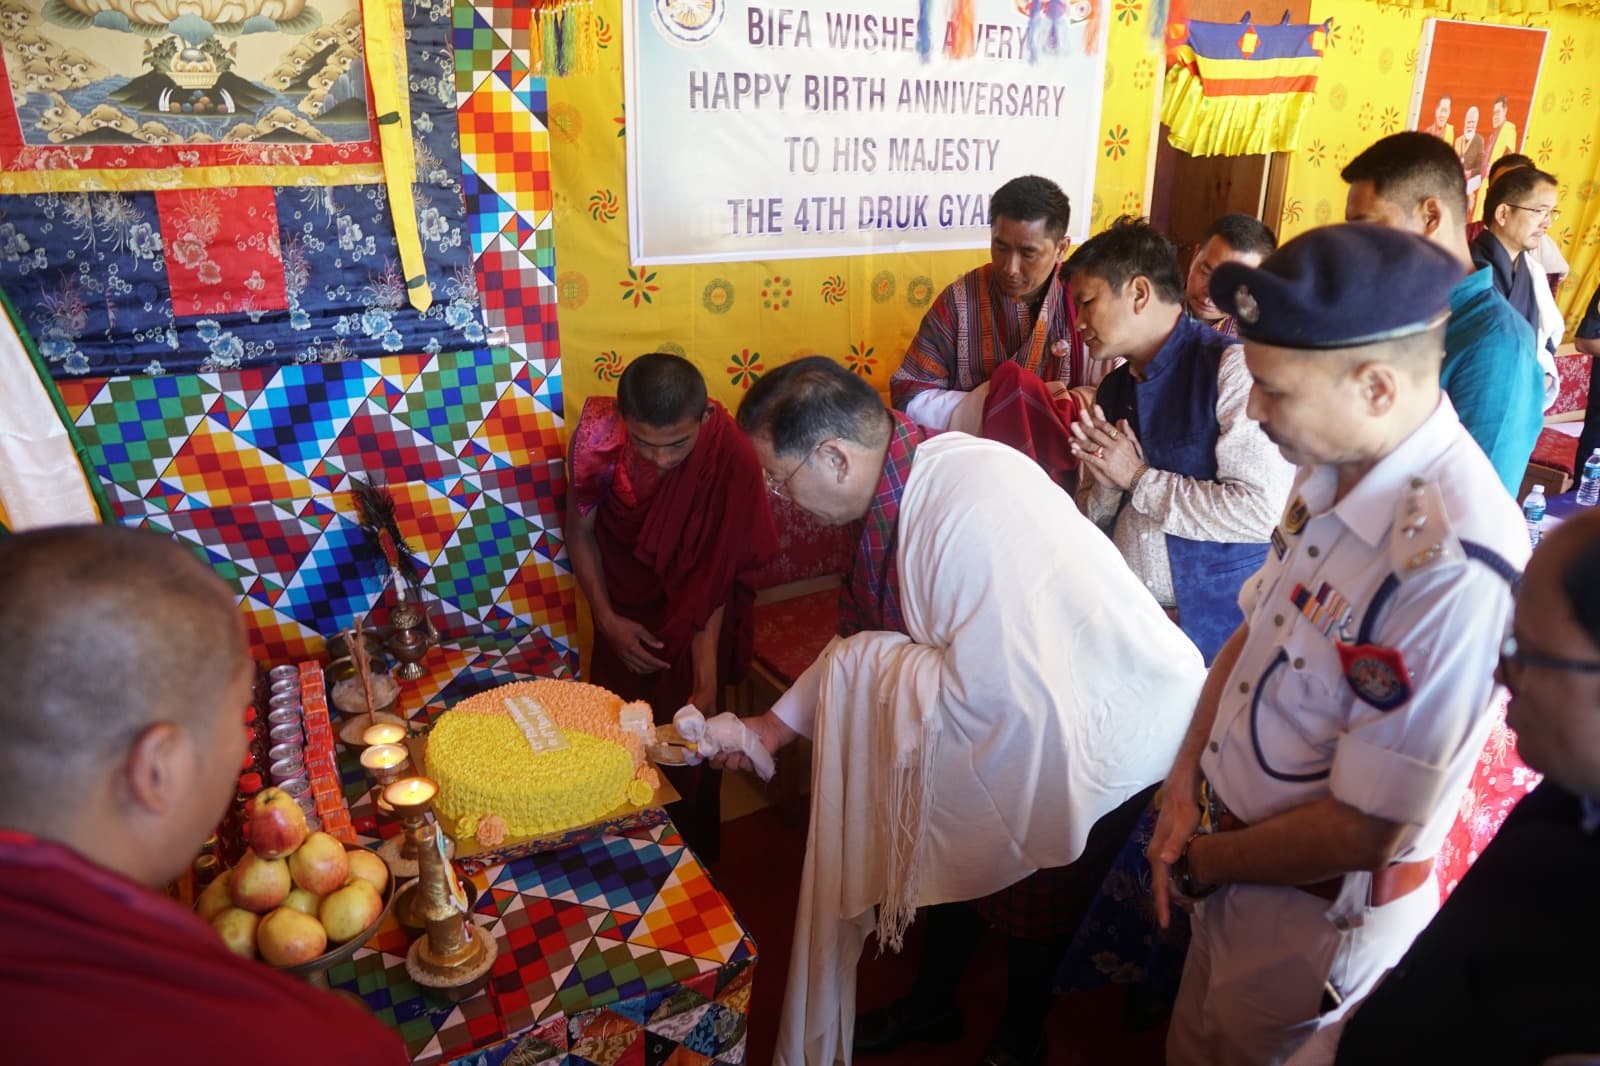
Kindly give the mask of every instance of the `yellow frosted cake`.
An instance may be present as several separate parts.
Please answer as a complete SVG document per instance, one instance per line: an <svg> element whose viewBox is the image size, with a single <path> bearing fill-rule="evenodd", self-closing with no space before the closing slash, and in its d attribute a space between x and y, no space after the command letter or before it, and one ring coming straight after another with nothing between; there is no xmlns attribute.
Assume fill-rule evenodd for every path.
<svg viewBox="0 0 1600 1066"><path fill-rule="evenodd" d="M552 833L590 823L629 801L640 805L649 799L660 779L645 760L640 739L619 726L622 700L603 688L575 681L542 680L505 685L464 700L440 717L429 733L426 752L427 773L440 785L435 808L456 837L492 846L505 836L525 837Z"/></svg>

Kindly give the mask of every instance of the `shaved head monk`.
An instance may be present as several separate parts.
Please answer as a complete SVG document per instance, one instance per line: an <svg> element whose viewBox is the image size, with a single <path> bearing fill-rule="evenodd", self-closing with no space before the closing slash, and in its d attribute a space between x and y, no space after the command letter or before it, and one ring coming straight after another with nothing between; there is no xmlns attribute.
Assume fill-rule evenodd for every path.
<svg viewBox="0 0 1600 1066"><path fill-rule="evenodd" d="M592 397L586 402L571 441L568 545L574 572L594 615L594 640L588 679L626 699L649 702L658 723L670 722L677 709L691 702L709 717L717 711L723 687L742 678L751 660L754 592L750 576L778 548L760 465L749 443L722 406L708 398L702 374L687 359L654 352L634 359L620 376L616 398ZM664 770L684 799L669 809L690 848L708 862L718 858L720 825L720 770L703 765Z"/></svg>
<svg viewBox="0 0 1600 1066"><path fill-rule="evenodd" d="M0 540L0 887L0 1025L9 1054L19 1062L82 1057L85 1040L105 1041L121 1062L221 1061L269 1064L298 1061L310 1049L330 1062L406 1063L404 1045L373 1018L266 966L234 955L201 919L155 889L182 874L214 828L232 796L246 744L242 710L250 700L253 672L241 620L227 586L196 556L160 534L109 526L48 528Z"/></svg>

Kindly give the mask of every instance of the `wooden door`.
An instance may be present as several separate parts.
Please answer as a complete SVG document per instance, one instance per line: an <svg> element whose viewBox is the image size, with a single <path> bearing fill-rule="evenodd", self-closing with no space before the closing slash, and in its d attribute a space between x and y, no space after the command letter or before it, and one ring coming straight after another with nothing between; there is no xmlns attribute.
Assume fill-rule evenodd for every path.
<svg viewBox="0 0 1600 1066"><path fill-rule="evenodd" d="M1177 244L1184 265L1213 222L1222 215L1237 212L1254 215L1276 231L1280 218L1290 153L1267 155L1193 157L1172 147L1163 125L1158 138L1149 216L1152 222ZM1189 18L1204 21L1231 22L1240 20L1247 11L1257 16L1257 22L1278 22L1286 10L1292 23L1310 22L1310 0L1286 0L1282 7L1263 8L1259 3L1246 3L1239 0L1190 0Z"/></svg>

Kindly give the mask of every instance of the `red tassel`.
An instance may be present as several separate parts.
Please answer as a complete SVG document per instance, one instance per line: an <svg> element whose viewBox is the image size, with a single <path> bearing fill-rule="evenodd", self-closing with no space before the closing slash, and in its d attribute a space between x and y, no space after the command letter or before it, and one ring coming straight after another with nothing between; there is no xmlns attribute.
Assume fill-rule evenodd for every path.
<svg viewBox="0 0 1600 1066"><path fill-rule="evenodd" d="M379 535L380 547L388 565L392 569L398 567L398 552L392 536L388 529L381 529Z"/></svg>

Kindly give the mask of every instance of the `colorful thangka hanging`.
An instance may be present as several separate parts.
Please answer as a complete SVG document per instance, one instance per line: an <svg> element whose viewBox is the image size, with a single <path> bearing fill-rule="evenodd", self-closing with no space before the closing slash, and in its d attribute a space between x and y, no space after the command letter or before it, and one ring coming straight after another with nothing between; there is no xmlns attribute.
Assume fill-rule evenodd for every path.
<svg viewBox="0 0 1600 1066"><path fill-rule="evenodd" d="M471 348L486 342L465 223L456 112L450 0L404 4L412 154L415 162L413 223L433 302L419 310L410 284L373 130L381 108L371 100L362 64L332 77L329 64L342 49L365 55L341 33L327 40L316 28L298 32L294 46L310 56L285 86L271 74L292 61L279 57L260 81L277 94L251 113L218 117L204 100L227 97L237 109L245 92L220 75L208 89L161 90L154 99L187 101L190 111L140 121L183 132L184 145L127 144L129 114L79 141L52 127L60 145L25 147L21 152L67 151L83 167L99 168L120 157L181 171L181 187L108 192L46 191L0 197L0 284L13 299L53 376L204 370ZM92 104L79 91L108 99L134 82L123 75L102 75L80 88L16 89L9 97L40 133L39 108L59 99L81 117L113 103ZM13 48L38 37L62 48L57 24L29 36L66 1L17 0L0 0L7 73L14 75ZM244 123L262 127L267 105L297 112L327 143L279 129L274 138L235 143L187 142L201 130ZM211 49L196 49L214 64L243 68L256 40L282 34L224 33L215 23ZM375 183L329 185L314 152L371 160ZM229 168L277 167L276 182L193 186L195 175ZM346 23L358 0L315 0L338 6L331 23ZM157 37L145 58L172 50L169 34ZM0 186L10 191L24 174L6 172ZM186 50L164 59L169 75ZM19 4L32 14L3 20Z"/></svg>
<svg viewBox="0 0 1600 1066"><path fill-rule="evenodd" d="M1289 25L1287 13L1279 25L1257 25L1247 16L1238 23L1187 22L1186 37L1172 49L1174 60L1167 73L1161 119L1169 128L1169 143L1193 156L1261 154L1295 149L1314 99L1317 74L1326 46L1328 23Z"/></svg>
<svg viewBox="0 0 1600 1066"><path fill-rule="evenodd" d="M373 182L382 180L374 110L368 93L360 0L47 0L0 0L0 60L10 92L0 95L0 167L7 192L118 190L209 185Z"/></svg>

